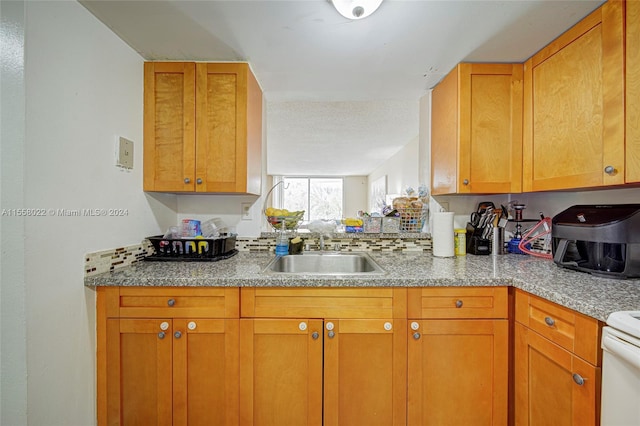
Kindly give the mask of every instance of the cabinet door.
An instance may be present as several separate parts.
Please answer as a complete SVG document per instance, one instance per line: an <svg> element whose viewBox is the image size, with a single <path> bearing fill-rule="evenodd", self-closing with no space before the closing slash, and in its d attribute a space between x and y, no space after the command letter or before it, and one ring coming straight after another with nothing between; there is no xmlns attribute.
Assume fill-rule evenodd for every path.
<svg viewBox="0 0 640 426"><path fill-rule="evenodd" d="M523 191L538 191L624 184L625 169L624 98L624 2L609 1L577 24L528 60L525 65L523 160Z"/></svg>
<svg viewBox="0 0 640 426"><path fill-rule="evenodd" d="M460 64L459 115L460 124L459 135L459 152L458 193L512 193L521 191L522 171L522 94L523 64L470 64Z"/></svg>
<svg viewBox="0 0 640 426"><path fill-rule="evenodd" d="M241 319L240 324L240 425L275 426L294 425L322 426L322 321L301 319Z"/></svg>
<svg viewBox="0 0 640 426"><path fill-rule="evenodd" d="M406 425L406 362L407 346L405 329L407 320L395 319L380 320L376 319L325 320L324 409L324 426L375 426Z"/></svg>
<svg viewBox="0 0 640 426"><path fill-rule="evenodd" d="M432 192L436 194L459 193L509 193L521 191L522 133L522 92L523 66L519 64L479 64L461 63L434 89L432 97Z"/></svg>
<svg viewBox="0 0 640 426"><path fill-rule="evenodd" d="M518 323L515 323L515 413L516 425L549 425L562 426L566 425L579 426L595 425L599 423L600 387L600 369L590 364Z"/></svg>
<svg viewBox="0 0 640 426"><path fill-rule="evenodd" d="M195 63L173 63L145 62L144 67L144 149L143 156L144 168L143 187L144 191L191 192L195 190Z"/></svg>
<svg viewBox="0 0 640 426"><path fill-rule="evenodd" d="M457 193L458 185L457 177L458 163L458 128L459 124L458 109L458 68L456 67L432 90L431 125L431 191L433 195Z"/></svg>
<svg viewBox="0 0 640 426"><path fill-rule="evenodd" d="M640 182L640 2L636 1L627 1L626 7L626 109L626 182Z"/></svg>
<svg viewBox="0 0 640 426"><path fill-rule="evenodd" d="M262 126L261 91L247 64L215 63L197 63L196 68L197 77L196 98L197 108L196 191L232 193L259 193L260 189L255 184L260 181L260 161Z"/></svg>
<svg viewBox="0 0 640 426"><path fill-rule="evenodd" d="M150 319L107 319L107 326L106 371L107 393L107 425L172 425L172 329L170 320Z"/></svg>
<svg viewBox="0 0 640 426"><path fill-rule="evenodd" d="M508 417L508 320L410 320L408 350L408 425L506 425Z"/></svg>
<svg viewBox="0 0 640 426"><path fill-rule="evenodd" d="M239 403L238 375L239 319L176 319L173 323L174 362L173 367L173 425L205 426L224 425L238 425Z"/></svg>

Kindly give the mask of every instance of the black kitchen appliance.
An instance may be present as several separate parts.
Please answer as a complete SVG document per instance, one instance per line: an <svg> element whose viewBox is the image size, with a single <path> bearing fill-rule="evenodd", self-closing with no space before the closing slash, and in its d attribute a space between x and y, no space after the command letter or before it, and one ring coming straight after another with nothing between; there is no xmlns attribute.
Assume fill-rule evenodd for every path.
<svg viewBox="0 0 640 426"><path fill-rule="evenodd" d="M575 205L556 215L552 221L552 250L554 262L559 266L613 278L629 278L640 277L640 204L620 204L618 205Z"/></svg>

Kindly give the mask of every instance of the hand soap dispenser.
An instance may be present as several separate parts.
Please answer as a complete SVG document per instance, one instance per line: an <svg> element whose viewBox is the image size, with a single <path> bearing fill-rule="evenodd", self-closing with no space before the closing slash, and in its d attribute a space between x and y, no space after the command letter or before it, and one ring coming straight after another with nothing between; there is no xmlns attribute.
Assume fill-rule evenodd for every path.
<svg viewBox="0 0 640 426"><path fill-rule="evenodd" d="M282 228L280 232L276 238L276 245L275 252L276 256L283 256L288 254L289 250L289 239L284 229L284 222Z"/></svg>

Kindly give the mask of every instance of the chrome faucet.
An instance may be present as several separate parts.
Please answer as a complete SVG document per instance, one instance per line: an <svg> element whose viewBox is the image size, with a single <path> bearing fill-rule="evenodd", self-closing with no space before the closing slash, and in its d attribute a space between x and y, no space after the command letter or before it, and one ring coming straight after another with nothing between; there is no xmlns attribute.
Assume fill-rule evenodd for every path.
<svg viewBox="0 0 640 426"><path fill-rule="evenodd" d="M325 237L331 239L332 235L328 234L324 234L320 233L319 240L319 249L321 252L325 251ZM333 247L333 251L340 251L340 244L336 242Z"/></svg>
<svg viewBox="0 0 640 426"><path fill-rule="evenodd" d="M324 251L325 249L325 242L324 237L325 239L325 234L320 233L319 240L319 249L320 251ZM330 235L328 235L326 236L330 238Z"/></svg>

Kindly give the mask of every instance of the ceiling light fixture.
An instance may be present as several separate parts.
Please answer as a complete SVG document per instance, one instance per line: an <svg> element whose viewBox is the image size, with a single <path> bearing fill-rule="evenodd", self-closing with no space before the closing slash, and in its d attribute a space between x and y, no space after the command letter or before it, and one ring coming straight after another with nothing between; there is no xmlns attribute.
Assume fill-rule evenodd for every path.
<svg viewBox="0 0 640 426"><path fill-rule="evenodd" d="M362 19L370 15L377 10L383 0L330 0L338 12L343 16L349 19L355 20Z"/></svg>

